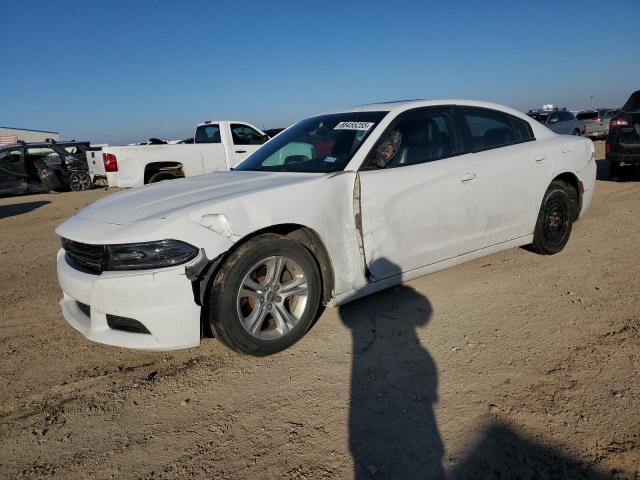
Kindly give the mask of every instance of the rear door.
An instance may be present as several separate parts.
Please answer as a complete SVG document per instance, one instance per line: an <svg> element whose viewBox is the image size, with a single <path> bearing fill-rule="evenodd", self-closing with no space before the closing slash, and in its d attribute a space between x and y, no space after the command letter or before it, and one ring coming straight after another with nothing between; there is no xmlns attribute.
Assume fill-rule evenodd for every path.
<svg viewBox="0 0 640 480"><path fill-rule="evenodd" d="M461 107L460 111L466 123L467 144L471 145L477 177L474 209L478 210L478 237L475 243L476 248L482 248L526 236L533 233L541 202L552 172L552 165L549 149L536 140L529 124L524 120L506 113L490 109L471 107Z"/></svg>

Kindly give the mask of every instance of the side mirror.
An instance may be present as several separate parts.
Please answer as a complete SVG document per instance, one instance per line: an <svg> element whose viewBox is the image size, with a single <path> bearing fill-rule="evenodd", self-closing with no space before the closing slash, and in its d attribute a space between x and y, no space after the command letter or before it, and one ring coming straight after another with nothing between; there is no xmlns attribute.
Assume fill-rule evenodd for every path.
<svg viewBox="0 0 640 480"><path fill-rule="evenodd" d="M387 134L372 153L370 159L370 163L381 169L385 168L389 162L393 159L400 149L402 138L401 134L398 130L394 130Z"/></svg>

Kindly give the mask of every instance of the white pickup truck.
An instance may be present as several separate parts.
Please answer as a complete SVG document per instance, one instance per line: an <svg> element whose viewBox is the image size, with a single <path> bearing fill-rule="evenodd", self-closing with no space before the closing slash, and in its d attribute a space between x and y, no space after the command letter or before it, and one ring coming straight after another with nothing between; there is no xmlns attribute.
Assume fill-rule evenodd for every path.
<svg viewBox="0 0 640 480"><path fill-rule="evenodd" d="M238 121L207 121L197 125L193 143L103 147L102 158L89 161L92 177L106 177L109 186L127 188L170 179L193 176L232 168L269 139L268 135L249 123Z"/></svg>

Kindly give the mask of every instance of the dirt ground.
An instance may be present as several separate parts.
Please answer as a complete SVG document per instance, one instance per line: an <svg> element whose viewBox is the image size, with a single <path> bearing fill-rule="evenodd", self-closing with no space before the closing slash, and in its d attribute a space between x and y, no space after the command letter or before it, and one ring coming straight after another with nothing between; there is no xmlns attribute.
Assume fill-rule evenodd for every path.
<svg viewBox="0 0 640 480"><path fill-rule="evenodd" d="M513 249L431 275L337 309L327 309L311 332L292 349L266 359L235 355L214 339L205 339L199 348L169 353L135 352L91 343L66 324L59 311L54 257L60 243L52 229L80 208L108 193L103 189L86 192L0 198L0 478L51 478L373 479L456 478L558 478L640 478L640 181L609 182L606 165L601 163L594 201L585 218L576 224L568 247L559 255L544 258L523 249Z"/></svg>

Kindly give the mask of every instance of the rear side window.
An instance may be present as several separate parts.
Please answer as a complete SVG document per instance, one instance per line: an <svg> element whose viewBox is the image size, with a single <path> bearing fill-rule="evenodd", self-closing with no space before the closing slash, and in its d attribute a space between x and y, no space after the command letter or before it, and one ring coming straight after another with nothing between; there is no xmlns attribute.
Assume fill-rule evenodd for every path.
<svg viewBox="0 0 640 480"><path fill-rule="evenodd" d="M560 114L560 120L563 121L572 121L574 118L572 113L562 111L564 112L559 112Z"/></svg>
<svg viewBox="0 0 640 480"><path fill-rule="evenodd" d="M528 123L523 120L503 112L492 110L466 107L462 109L471 134L475 151L484 150L506 146L532 140L534 139L533 133Z"/></svg>
<svg viewBox="0 0 640 480"><path fill-rule="evenodd" d="M219 126L215 124L209 124L207 125L202 125L198 126L196 130L195 143L221 143L221 139Z"/></svg>

